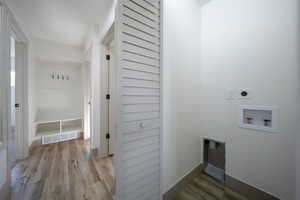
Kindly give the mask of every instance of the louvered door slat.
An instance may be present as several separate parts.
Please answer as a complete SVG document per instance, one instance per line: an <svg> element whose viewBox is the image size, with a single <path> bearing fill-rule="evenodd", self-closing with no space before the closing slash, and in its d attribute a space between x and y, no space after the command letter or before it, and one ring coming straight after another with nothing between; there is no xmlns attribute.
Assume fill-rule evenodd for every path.
<svg viewBox="0 0 300 200"><path fill-rule="evenodd" d="M136 79L124 78L122 81L121 86L133 87L137 87L154 88L159 88L160 83L158 81L144 80L140 79Z"/></svg>
<svg viewBox="0 0 300 200"><path fill-rule="evenodd" d="M136 166L138 166L149 160L153 160L158 158L159 156L159 151L155 150L156 151L153 151L147 154L147 156L141 157L139 157L133 158L127 161L124 161L123 164L122 170L124 170L128 168L132 168ZM123 174L122 178L123 178L126 176Z"/></svg>
<svg viewBox="0 0 300 200"><path fill-rule="evenodd" d="M128 0L134 2L141 7L149 12L150 12L156 15L159 15L159 7L154 7L155 4L158 5L158 1L152 1L152 3L148 2L150 1L144 0Z"/></svg>
<svg viewBox="0 0 300 200"><path fill-rule="evenodd" d="M127 78L140 79L154 81L160 81L160 77L159 74L157 74L146 72L142 72L134 70L128 70L126 66L123 71L123 72L122 76Z"/></svg>
<svg viewBox="0 0 300 200"><path fill-rule="evenodd" d="M159 111L160 109L160 105L158 104L149 104L145 105L124 105L122 108L122 113L129 113L144 112Z"/></svg>
<svg viewBox="0 0 300 200"><path fill-rule="evenodd" d="M135 2L131 0L126 0L124 1L123 2L123 6L126 7L127 7L133 10L143 16L149 18L149 19L154 21L159 22L159 15L155 14L151 12L150 12L141 6L139 5Z"/></svg>
<svg viewBox="0 0 300 200"><path fill-rule="evenodd" d="M131 33L129 33L123 32L123 43L128 43L132 44L148 49L152 51L159 52L160 52L160 50L159 45L155 44L150 41L147 40L143 38L141 38Z"/></svg>
<svg viewBox="0 0 300 200"><path fill-rule="evenodd" d="M147 57L155 59L159 59L159 55L160 56L158 52L155 52L138 46L130 44L124 44L124 49L128 51L133 52L137 54L140 54Z"/></svg>
<svg viewBox="0 0 300 200"><path fill-rule="evenodd" d="M157 59L155 59L132 52L126 51L126 49L124 49L122 55L120 56L126 58L126 60L128 60L135 61L135 62L150 66L157 67L159 67L160 63L161 62Z"/></svg>
<svg viewBox="0 0 300 200"><path fill-rule="evenodd" d="M145 24L147 24L152 27L156 29L159 29L159 25L158 21L155 21L146 17L143 15L142 15L138 12L134 10L129 8L130 7L123 7L123 11L124 15L126 15L130 17L134 18L141 22Z"/></svg>

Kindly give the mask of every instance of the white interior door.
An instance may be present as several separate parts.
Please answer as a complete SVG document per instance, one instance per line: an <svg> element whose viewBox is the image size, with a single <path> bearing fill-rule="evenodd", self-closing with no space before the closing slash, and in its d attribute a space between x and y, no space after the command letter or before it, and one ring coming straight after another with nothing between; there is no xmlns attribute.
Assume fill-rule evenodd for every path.
<svg viewBox="0 0 300 200"><path fill-rule="evenodd" d="M116 38L118 54L118 101L118 130L117 135L118 139L117 150L117 198L120 200L157 200L161 199L161 172L160 168L161 164L161 133L160 126L161 122L160 101L161 103L160 92L161 84L160 77L161 66L160 59L160 0L120 0L118 5L117 16L117 33Z"/></svg>

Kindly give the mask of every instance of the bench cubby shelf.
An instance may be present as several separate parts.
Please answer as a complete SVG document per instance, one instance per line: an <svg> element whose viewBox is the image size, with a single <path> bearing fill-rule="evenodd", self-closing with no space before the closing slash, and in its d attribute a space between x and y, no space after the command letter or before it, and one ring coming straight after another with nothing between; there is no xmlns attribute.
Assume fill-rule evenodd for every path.
<svg viewBox="0 0 300 200"><path fill-rule="evenodd" d="M35 123L36 123L36 135L37 137L41 137L42 143L43 144L48 144L60 142L80 138L83 131L83 118L80 116L73 117L69 116L57 115L52 115L55 116L60 116L55 119L51 117L48 117L51 115L40 115L38 119Z"/></svg>

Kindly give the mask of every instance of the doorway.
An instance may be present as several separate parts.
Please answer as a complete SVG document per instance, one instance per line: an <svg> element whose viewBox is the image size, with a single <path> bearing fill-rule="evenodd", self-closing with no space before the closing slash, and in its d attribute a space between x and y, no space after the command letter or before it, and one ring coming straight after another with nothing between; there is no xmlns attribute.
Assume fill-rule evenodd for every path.
<svg viewBox="0 0 300 200"><path fill-rule="evenodd" d="M104 124L103 133L105 144L104 154L108 156L112 156L115 154L116 132L116 104L115 100L116 80L115 52L114 29L114 24L108 31L103 41L105 54L105 63L103 66L103 78L102 76L103 84L103 91L102 95L105 96L105 103L103 106L103 120Z"/></svg>
<svg viewBox="0 0 300 200"><path fill-rule="evenodd" d="M25 158L27 153L27 117L26 112L28 108L26 98L27 100L27 66L25 57L27 49L26 43L21 40L16 31L11 27L10 34L10 55L9 53L10 61L10 74L9 79L10 85L9 89L10 97L10 118L8 138L8 162L10 169L14 166L18 160Z"/></svg>
<svg viewBox="0 0 300 200"><path fill-rule="evenodd" d="M114 41L111 41L111 42L108 47L108 53L109 51L107 58L108 58L107 63L107 75L108 79L107 84L108 82L107 92L108 96L107 107L108 108L107 117L108 121L107 128L108 126L107 133L109 133L108 137L105 137L109 140L107 141L108 147L108 155L110 156L114 155L115 151L115 139L116 141L115 135L116 137L115 130L115 123L116 125L115 118L115 103L114 99L115 95L114 96L115 80L115 74L114 61L115 57L114 50Z"/></svg>

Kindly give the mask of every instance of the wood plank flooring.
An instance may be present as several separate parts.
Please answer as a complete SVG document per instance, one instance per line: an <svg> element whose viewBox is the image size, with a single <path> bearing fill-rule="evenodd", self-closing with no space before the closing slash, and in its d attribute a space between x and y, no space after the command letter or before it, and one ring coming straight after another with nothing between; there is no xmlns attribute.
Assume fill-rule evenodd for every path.
<svg viewBox="0 0 300 200"><path fill-rule="evenodd" d="M191 178L188 182L181 187L177 189L175 196L172 200L246 200L248 199L244 197L238 193L223 185L217 182L213 179L199 171L196 175Z"/></svg>
<svg viewBox="0 0 300 200"><path fill-rule="evenodd" d="M31 152L29 158L17 164L12 171L12 200L97 200L112 200L115 193L115 178L112 157L106 158L97 158L91 155L88 146L90 142L79 139L55 144L46 145L35 147Z"/></svg>

